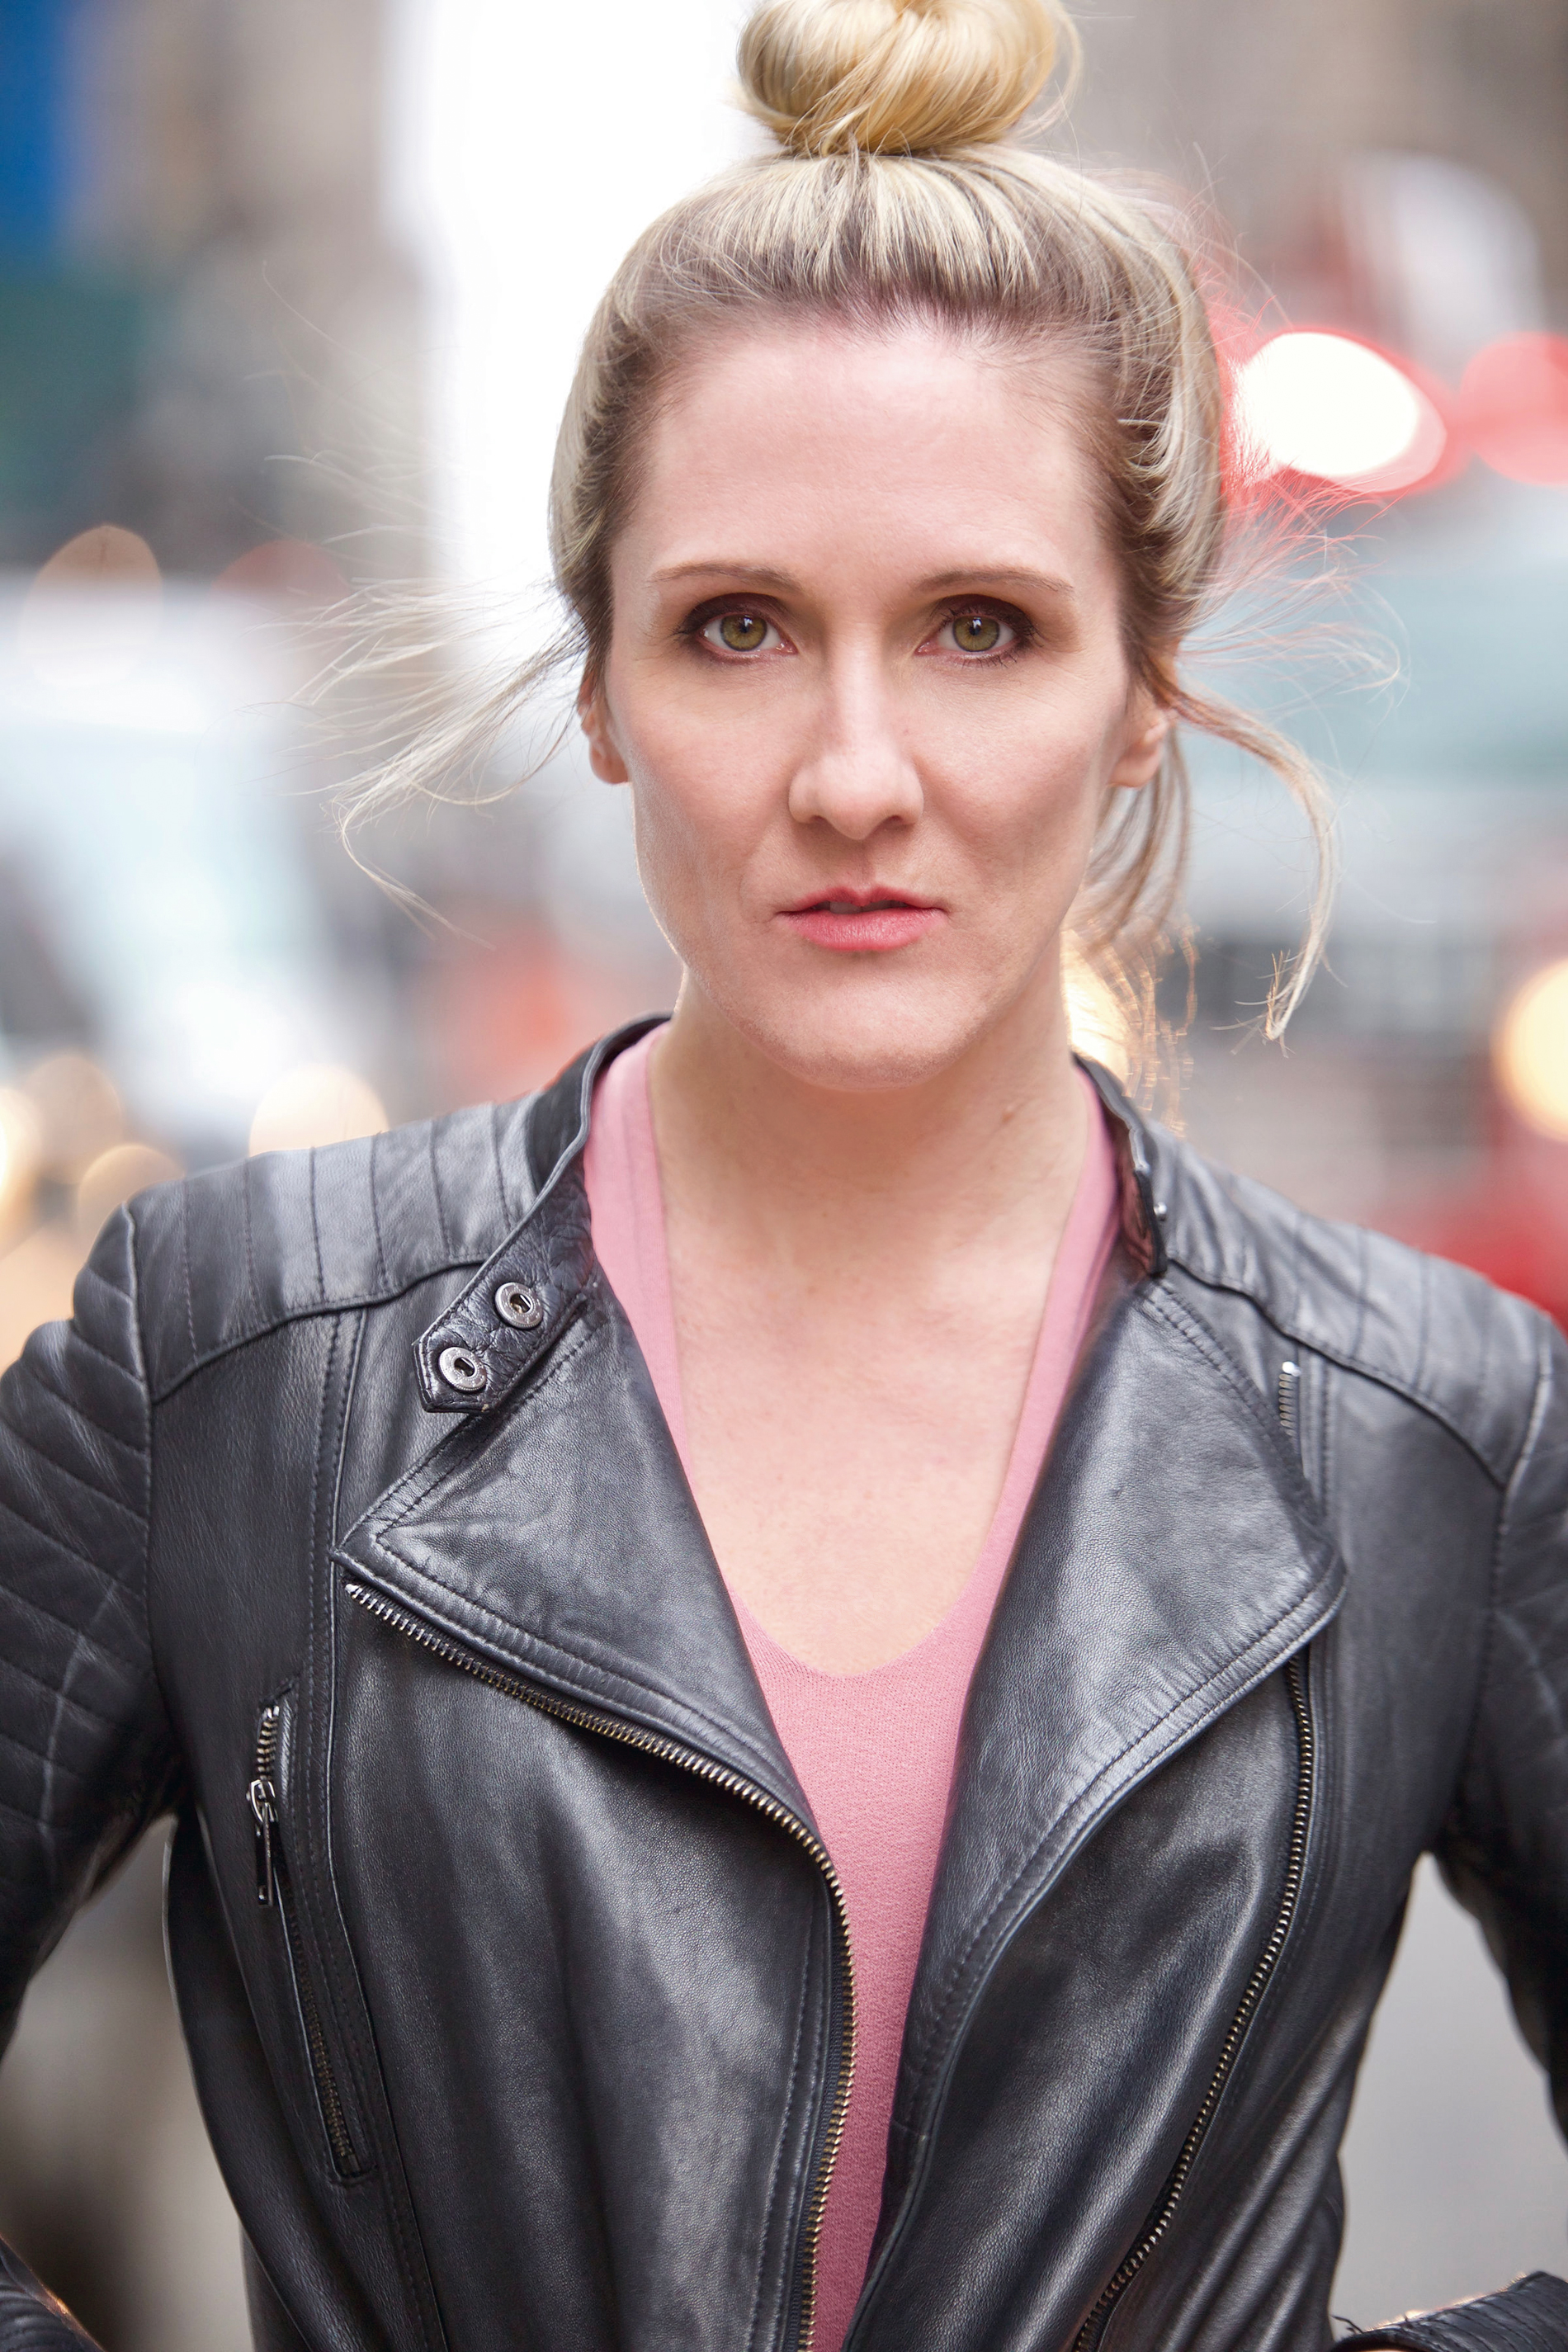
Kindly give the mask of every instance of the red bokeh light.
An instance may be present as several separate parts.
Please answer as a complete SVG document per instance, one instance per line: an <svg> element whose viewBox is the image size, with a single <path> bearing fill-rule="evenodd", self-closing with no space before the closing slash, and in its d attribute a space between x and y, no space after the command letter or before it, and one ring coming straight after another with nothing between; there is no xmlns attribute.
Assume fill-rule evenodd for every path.
<svg viewBox="0 0 1568 2352"><path fill-rule="evenodd" d="M1497 471L1511 480L1537 486L1568 486L1568 339L1542 332L1516 333L1489 344L1471 360L1465 372L1460 391L1460 424L1471 448Z"/></svg>

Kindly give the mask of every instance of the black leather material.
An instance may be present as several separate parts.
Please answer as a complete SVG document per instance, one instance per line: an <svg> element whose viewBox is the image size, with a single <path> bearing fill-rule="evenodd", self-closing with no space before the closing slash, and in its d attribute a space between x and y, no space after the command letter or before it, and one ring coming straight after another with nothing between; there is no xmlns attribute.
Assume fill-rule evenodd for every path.
<svg viewBox="0 0 1568 2352"><path fill-rule="evenodd" d="M811 1815L774 1731L635 1339L595 1260L579 1153L595 1070L636 1029L583 1057L543 1097L315 1154L268 1158L145 1195L109 1226L79 1287L76 1322L38 1334L0 1387L0 1999L5 2013L97 1875L161 1810L180 1815L168 1883L171 1962L205 2114L250 2245L258 2336L269 2352L794 2352L808 2332L811 2222L848 2043L851 1992ZM1522 2022L1568 2107L1568 1357L1545 1319L1466 1274L1299 1213L1139 1123L1100 1077L1121 1129L1126 1231L976 1674L903 2053L878 2239L852 2352L1323 2352L1342 2209L1335 2151L1416 1857L1432 1849L1499 1953ZM1429 2352L1535 2352L1563 2337L1559 2283L1537 2281L1384 2334ZM0 2270L0 2352L79 2340L16 2263ZM447 1347L484 1361L482 1391L443 1382ZM1274 1405L1284 1360L1300 1368L1289 1433ZM540 1303L525 1328L496 1305L506 1282Z"/></svg>
<svg viewBox="0 0 1568 2352"><path fill-rule="evenodd" d="M1373 2347L1407 2347L1409 2352L1561 2352L1568 2343L1568 2284L1550 2273L1537 2273L1522 2277L1503 2292L1432 2313L1413 2315L1385 2327L1342 2339L1342 2352L1371 2352Z"/></svg>

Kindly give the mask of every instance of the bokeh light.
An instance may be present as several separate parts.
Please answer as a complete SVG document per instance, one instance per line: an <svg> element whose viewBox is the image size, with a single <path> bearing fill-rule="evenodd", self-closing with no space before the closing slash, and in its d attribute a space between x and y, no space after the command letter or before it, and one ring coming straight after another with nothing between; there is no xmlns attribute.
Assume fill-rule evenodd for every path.
<svg viewBox="0 0 1568 2352"><path fill-rule="evenodd" d="M40 1124L35 1106L18 1089L0 1088L0 1229L9 1223L26 1202L39 1165L42 1139Z"/></svg>
<svg viewBox="0 0 1568 2352"><path fill-rule="evenodd" d="M178 1178L183 1172L178 1162L165 1153L148 1144L130 1142L113 1146L92 1161L80 1177L76 1194L76 1231L83 1244L89 1244L113 1211L148 1187Z"/></svg>
<svg viewBox="0 0 1568 2352"><path fill-rule="evenodd" d="M350 583L340 563L321 548L300 540L279 539L262 542L226 566L214 580L215 591L247 595L314 612L336 604L350 593Z"/></svg>
<svg viewBox="0 0 1568 2352"><path fill-rule="evenodd" d="M89 1165L124 1137L124 1115L118 1092L105 1072L89 1056L70 1050L47 1057L27 1072L20 1086L37 1118L39 1139L38 1154L41 1171L58 1182L75 1186Z"/></svg>
<svg viewBox="0 0 1568 2352"><path fill-rule="evenodd" d="M1494 1066L1504 1095L1520 1117L1541 1135L1568 1142L1568 958L1550 964L1524 983L1504 1011L1494 1039Z"/></svg>
<svg viewBox="0 0 1568 2352"><path fill-rule="evenodd" d="M1508 478L1537 486L1568 486L1568 339L1542 332L1521 332L1496 340L1479 352L1467 365L1460 390L1460 416L1468 443L1486 463Z"/></svg>
<svg viewBox="0 0 1568 2352"><path fill-rule="evenodd" d="M1237 422L1239 436L1259 471L1290 471L1363 493L1389 494L1412 487L1433 474L1443 460L1449 436L1443 418L1427 393L1387 356L1356 338L1317 331L1290 331L1276 335L1239 368L1236 381Z"/></svg>
<svg viewBox="0 0 1568 2352"><path fill-rule="evenodd" d="M147 542L132 530L103 524L79 534L62 546L37 572L23 604L17 642L25 661L42 683L58 688L91 688L119 683L136 668L158 635L162 621L162 581L159 567Z"/></svg>
<svg viewBox="0 0 1568 2352"><path fill-rule="evenodd" d="M306 1065L288 1073L268 1088L256 1109L247 1147L252 1156L268 1150L299 1149L352 1139L384 1131L389 1122L380 1097L364 1079L351 1070L336 1065Z"/></svg>

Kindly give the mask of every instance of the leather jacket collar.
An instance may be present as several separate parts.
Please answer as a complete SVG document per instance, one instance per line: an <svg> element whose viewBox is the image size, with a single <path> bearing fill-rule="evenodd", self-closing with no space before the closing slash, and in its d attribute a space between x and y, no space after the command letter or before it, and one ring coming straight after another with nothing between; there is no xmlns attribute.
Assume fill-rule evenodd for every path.
<svg viewBox="0 0 1568 2352"><path fill-rule="evenodd" d="M973 1686L949 1839L911 2012L911 2049L927 2051L933 2081L970 1999L1021 1911L1038 1900L1105 1811L1326 1623L1339 1604L1344 1572L1314 1499L1272 1414L1163 1284L1165 1209L1146 1132L1107 1072L1086 1064L1120 1130L1128 1258L1058 1433ZM582 1167L595 1080L606 1063L654 1024L644 1019L606 1038L568 1068L533 1108L530 1149L540 1190L529 1213L416 1345L417 1374L429 1409L472 1417L458 1439L392 1489L345 1537L339 1558L400 1603L507 1667L544 1682L569 1706L615 1717L644 1740L665 1740L753 1785L807 1825L811 1814L772 1726L719 1571L630 1328L594 1258ZM1219 1492L1248 1496L1245 1577L1217 1567L1184 1535ZM456 1347L486 1366L484 1389L467 1396L442 1380L441 1354ZM538 1303L538 1323L521 1330L501 1318L494 1301L509 1283Z"/></svg>

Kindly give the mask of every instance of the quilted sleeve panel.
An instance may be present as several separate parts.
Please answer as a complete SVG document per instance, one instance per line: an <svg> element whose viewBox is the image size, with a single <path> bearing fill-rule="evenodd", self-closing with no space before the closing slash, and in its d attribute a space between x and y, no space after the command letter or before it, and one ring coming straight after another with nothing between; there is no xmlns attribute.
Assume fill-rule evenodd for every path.
<svg viewBox="0 0 1568 2352"><path fill-rule="evenodd" d="M172 1743L152 1664L146 1601L151 1475L149 1411L139 1334L132 1225L122 1210L107 1225L76 1286L73 1320L41 1328L0 1381L0 2049L8 2041L26 1985L82 1899L161 1807L174 1774Z"/></svg>
<svg viewBox="0 0 1568 2352"><path fill-rule="evenodd" d="M1494 1562L1493 1605L1481 1697L1458 1798L1436 1848L1453 1892L1479 1919L1507 1979L1521 2030L1549 2072L1559 2121L1568 2135L1568 1343L1543 1318L1534 1318L1538 1369L1529 1433L1509 1482Z"/></svg>

